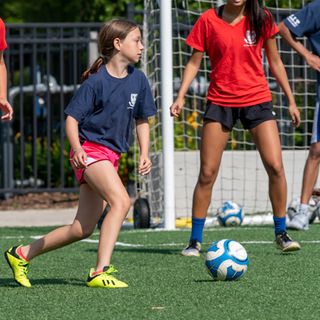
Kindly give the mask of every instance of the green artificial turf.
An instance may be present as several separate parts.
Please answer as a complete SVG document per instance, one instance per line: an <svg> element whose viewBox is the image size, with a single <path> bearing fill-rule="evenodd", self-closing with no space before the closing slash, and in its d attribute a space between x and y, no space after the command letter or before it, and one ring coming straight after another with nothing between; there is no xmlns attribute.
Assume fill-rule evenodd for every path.
<svg viewBox="0 0 320 320"><path fill-rule="evenodd" d="M239 281L227 282L216 282L211 279L204 266L205 253L199 258L182 257L179 253L188 241L189 231L184 230L172 231L122 231L112 261L119 271L117 276L128 283L129 287L125 289L95 289L86 287L85 282L89 268L95 266L98 233L90 237L91 242L80 242L38 257L32 261L29 274L33 287L29 289L20 287L13 281L12 274L2 255L0 259L0 319L172 319L291 319L320 319L320 313L318 293L320 286L319 272L320 238L320 224L313 224L309 231L289 233L302 244L302 251L283 255L273 244L273 228L269 226L264 227L216 228L206 230L204 234L203 252L214 241L222 239L233 239L242 243L247 250L250 262L248 272ZM2 254L10 246L32 241L31 237L49 232L49 228L0 228L0 248Z"/></svg>

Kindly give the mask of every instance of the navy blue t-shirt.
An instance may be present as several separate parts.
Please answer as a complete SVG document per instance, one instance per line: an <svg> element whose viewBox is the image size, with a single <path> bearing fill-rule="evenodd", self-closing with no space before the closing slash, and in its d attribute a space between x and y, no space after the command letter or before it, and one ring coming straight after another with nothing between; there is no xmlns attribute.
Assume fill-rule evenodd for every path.
<svg viewBox="0 0 320 320"><path fill-rule="evenodd" d="M82 84L73 97L66 109L65 114L71 116L77 120L79 125L79 132L80 140L85 140L101 144L117 152L122 153L127 152L130 146L133 130L134 119L145 119L156 114L156 109L148 81L145 75L140 71L131 66L128 69L128 75L124 78L115 78L108 73L105 64L99 68L98 72L92 75Z"/></svg>
<svg viewBox="0 0 320 320"><path fill-rule="evenodd" d="M284 20L285 24L293 34L299 37L306 36L309 40L312 46L314 53L320 56L320 0L315 0L294 14L291 15Z"/></svg>

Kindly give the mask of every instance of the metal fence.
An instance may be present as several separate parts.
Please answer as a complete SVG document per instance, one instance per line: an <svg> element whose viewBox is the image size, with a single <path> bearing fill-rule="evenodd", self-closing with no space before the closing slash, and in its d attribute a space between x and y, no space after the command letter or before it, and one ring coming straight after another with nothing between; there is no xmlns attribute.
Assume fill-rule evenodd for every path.
<svg viewBox="0 0 320 320"><path fill-rule="evenodd" d="M81 74L96 58L98 54L97 41L98 31L103 23L39 23L13 24L7 23L6 28L6 39L9 47L5 52L5 59L8 72L8 99L14 110L14 120L9 123L0 123L0 198L6 197L11 194L33 192L55 191L70 192L78 190L78 185L75 181L68 157L68 142L65 135L64 125L65 119L64 110L75 91L79 86ZM137 10L133 3L128 3L126 10L127 19L142 23L143 10Z"/></svg>
<svg viewBox="0 0 320 320"><path fill-rule="evenodd" d="M64 109L75 91L79 85L81 74L97 56L97 34L101 23L72 24L68 23L36 23L32 24L6 24L8 48L5 52L5 59L8 72L9 87L8 99L14 109L14 120L10 123L0 123L0 130L0 195L23 192L48 191L73 191L77 188L68 162L67 145L64 128Z"/></svg>

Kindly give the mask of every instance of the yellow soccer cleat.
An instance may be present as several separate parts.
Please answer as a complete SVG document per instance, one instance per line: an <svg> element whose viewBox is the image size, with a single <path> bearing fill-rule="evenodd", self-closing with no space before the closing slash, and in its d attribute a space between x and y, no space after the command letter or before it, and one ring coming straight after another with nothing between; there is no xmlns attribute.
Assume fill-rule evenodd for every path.
<svg viewBox="0 0 320 320"><path fill-rule="evenodd" d="M20 285L24 287L31 287L31 283L27 277L28 270L30 263L19 256L16 251L20 246L18 247L13 247L7 250L4 255L13 273L15 281Z"/></svg>
<svg viewBox="0 0 320 320"><path fill-rule="evenodd" d="M93 276L93 274L95 270L92 268L90 270L87 281L87 286L97 288L125 288L129 286L124 282L119 280L112 275L112 273L114 273L118 271L113 267L115 266L110 265L109 267L105 267L103 272L97 275Z"/></svg>

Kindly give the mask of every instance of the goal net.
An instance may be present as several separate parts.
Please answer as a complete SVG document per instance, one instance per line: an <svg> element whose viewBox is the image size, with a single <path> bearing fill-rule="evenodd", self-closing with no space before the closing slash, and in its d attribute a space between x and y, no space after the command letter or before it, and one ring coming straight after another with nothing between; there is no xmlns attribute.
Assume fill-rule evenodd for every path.
<svg viewBox="0 0 320 320"><path fill-rule="evenodd" d="M300 193L304 165L308 150L312 129L312 122L315 103L315 96L316 74L305 63L301 57L297 54L278 36L277 42L297 103L300 108L302 122L300 128L294 129L288 115L286 98L269 70L265 56L262 56L266 74L272 94L274 106L278 121L283 151L283 160L285 168L288 187L288 201ZM244 130L241 124L237 124L230 135L230 139L223 156L219 174L213 189L212 199L208 214L213 216L224 201L231 200L243 206L246 215L255 215L263 213L265 218L256 220L264 223L268 217L264 214L269 213L271 218L271 206L268 195L268 178L255 146L248 131ZM174 121L174 155L175 211L176 217L191 217L192 195L196 183L200 165L199 150L202 122L202 116L206 106L205 97L209 82L210 65L206 56L196 78L192 83L188 91L182 116ZM143 28L145 47L145 55L143 61L143 67L150 81L158 110L158 114L151 127L151 153L154 166L151 175L142 182L144 191L149 201L153 217L162 218L163 208L163 198L166 191L163 187L163 160L162 153L163 143L162 139L163 135L162 120L163 112L169 112L169 105L162 105L161 84L160 1L154 0L145 0L145 12ZM173 60L173 76L174 100L177 93L185 66L191 53L191 49L185 44L185 40L195 22L206 9L223 4L223 1L195 0L172 0L172 25L166 28L172 28ZM303 0L274 0L264 2L271 11L277 23L307 3ZM299 39L307 44L307 39Z"/></svg>

